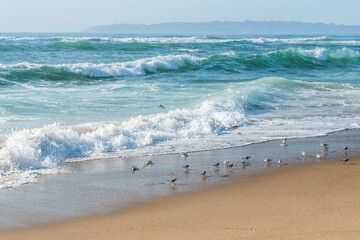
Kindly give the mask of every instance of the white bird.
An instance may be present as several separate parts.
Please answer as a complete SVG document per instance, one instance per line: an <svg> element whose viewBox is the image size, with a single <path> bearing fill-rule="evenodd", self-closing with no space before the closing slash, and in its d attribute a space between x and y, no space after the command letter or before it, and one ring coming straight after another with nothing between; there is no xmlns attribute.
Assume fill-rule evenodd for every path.
<svg viewBox="0 0 360 240"><path fill-rule="evenodd" d="M185 160L186 161L187 156L188 158L188 153L184 152L185 153L181 153L181 158L182 156Z"/></svg>
<svg viewBox="0 0 360 240"><path fill-rule="evenodd" d="M286 138L284 139L283 139L281 144L279 145L282 147L286 148L288 146L287 143L287 138Z"/></svg>
<svg viewBox="0 0 360 240"><path fill-rule="evenodd" d="M130 167L131 173L130 171L129 176L133 175L136 171L140 171L141 170L133 165L131 165Z"/></svg>
<svg viewBox="0 0 360 240"><path fill-rule="evenodd" d="M144 168L150 165L153 166L153 162L150 160L146 162L145 163L142 168Z"/></svg>
<svg viewBox="0 0 360 240"><path fill-rule="evenodd" d="M323 148L327 148L328 146L328 144L324 143L320 143L322 149Z"/></svg>
<svg viewBox="0 0 360 240"><path fill-rule="evenodd" d="M280 164L281 166L283 162L280 158L278 161L279 166Z"/></svg>
<svg viewBox="0 0 360 240"><path fill-rule="evenodd" d="M321 159L322 156L320 154L316 154L316 158L319 159Z"/></svg>
<svg viewBox="0 0 360 240"><path fill-rule="evenodd" d="M273 160L272 159L266 158L265 157L264 162L269 163Z"/></svg>
<svg viewBox="0 0 360 240"><path fill-rule="evenodd" d="M229 162L229 160L225 160L224 163L226 166Z"/></svg>
<svg viewBox="0 0 360 240"><path fill-rule="evenodd" d="M302 156L307 157L308 155L306 152L302 151Z"/></svg>

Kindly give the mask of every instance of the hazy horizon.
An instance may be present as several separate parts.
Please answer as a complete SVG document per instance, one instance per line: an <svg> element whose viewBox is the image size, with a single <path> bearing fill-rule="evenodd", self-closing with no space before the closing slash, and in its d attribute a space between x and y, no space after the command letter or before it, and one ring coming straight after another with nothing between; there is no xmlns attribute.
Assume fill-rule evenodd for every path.
<svg viewBox="0 0 360 240"><path fill-rule="evenodd" d="M152 23L154 24L144 23L136 23L138 24L130 23L110 24L98 25L90 26L87 28L83 29L79 31L54 31L56 32L48 31L43 31L45 32L39 31L12 31L14 32L6 31L0 31L0 33L9 33L13 34L20 33L28 34L35 33L45 34L47 33L52 34L71 33L75 34L80 33L78 34L85 33L92 33L88 31L89 29L105 27L118 26L122 25L137 26L152 26L166 24L170 24L168 25L174 24L174 25L183 23L188 24L209 23L209 24L217 22L224 23L237 23L250 22L255 23L253 22L264 23L292 23L296 24L300 23L307 24L324 24L328 25L334 23L315 22L293 21L287 21L265 20L254 20L232 21L227 21L215 20L213 21L208 21L188 22L180 21L168 22ZM349 27L360 27L360 25L334 24L334 25L338 26ZM97 32L92 32L95 33ZM156 33L155 31L154 34ZM301 34L303 33L298 33Z"/></svg>
<svg viewBox="0 0 360 240"><path fill-rule="evenodd" d="M152 24L178 22L197 22L230 21L240 22L245 21L298 21L308 23L331 23L339 25L360 25L360 20L357 16L357 11L360 7L360 2L335 0L330 2L325 0L313 1L309 0L297 1L274 0L270 2L265 0L245 1L227 0L223 1L215 0L206 1L202 0L195 1L185 0L178 2L170 2L163 0L155 0L150 2L142 0L124 0L120 1L110 0L99 1L93 0L88 1L80 0L75 2L68 0L57 0L51 1L39 0L33 1L17 0L13 1L3 0L0 12L0 22L5 24L0 24L0 32L80 32L93 26L119 24Z"/></svg>

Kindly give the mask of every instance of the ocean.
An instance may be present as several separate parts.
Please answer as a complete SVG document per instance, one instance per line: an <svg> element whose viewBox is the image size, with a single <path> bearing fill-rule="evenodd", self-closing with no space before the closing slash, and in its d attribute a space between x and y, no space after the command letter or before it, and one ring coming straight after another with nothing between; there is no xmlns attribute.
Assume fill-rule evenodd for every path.
<svg viewBox="0 0 360 240"><path fill-rule="evenodd" d="M97 34L17 34L1 33L0 41L0 188L17 187L24 183L35 182L40 175L66 172L64 163L94 159L154 155L220 149L284 138L299 138L325 135L330 132L360 128L360 36L134 36ZM234 126L239 126L234 131L229 130Z"/></svg>

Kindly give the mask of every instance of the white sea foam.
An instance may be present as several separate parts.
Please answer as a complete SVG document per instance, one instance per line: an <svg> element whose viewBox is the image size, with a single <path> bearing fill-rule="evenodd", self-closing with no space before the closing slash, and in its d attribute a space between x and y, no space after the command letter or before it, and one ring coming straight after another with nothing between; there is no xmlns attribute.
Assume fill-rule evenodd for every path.
<svg viewBox="0 0 360 240"><path fill-rule="evenodd" d="M131 43L189 43L221 43L239 41L246 41L254 43L272 43L276 42L289 43L298 43L312 41L317 41L326 39L326 37L302 38L261 38L263 37L257 38L210 38L188 37L132 37L128 38L109 38L105 40L112 42ZM79 41L86 40L86 38L79 38ZM68 40L72 41L75 39L70 39Z"/></svg>
<svg viewBox="0 0 360 240"><path fill-rule="evenodd" d="M341 49L331 50L324 48L316 48L312 50L301 50L300 48L299 52L308 57L316 58L320 60L327 60L330 58L334 59L353 58L358 58L360 57L360 53L359 52L354 50L350 50L346 48Z"/></svg>
<svg viewBox="0 0 360 240"><path fill-rule="evenodd" d="M308 37L286 38L267 37L263 37L233 38L218 38L184 37L122 37L88 36L78 37L60 36L38 37L24 37L4 36L0 36L0 40L11 41L32 41L45 40L65 42L97 42L104 43L108 42L119 43L146 43L153 44L160 43L165 44L170 43L215 43L238 42L249 42L257 44L275 43L296 44L308 44L331 45L360 45L360 41L356 40L340 40L336 38L332 39L325 36L317 37Z"/></svg>
<svg viewBox="0 0 360 240"><path fill-rule="evenodd" d="M85 63L63 64L49 65L51 64L37 64L25 62L21 63L7 65L5 64L0 64L0 70L15 69L38 69L42 67L51 67L65 70L71 72L93 77L104 77L125 76L129 76L144 75L148 72L155 73L161 70L175 70L185 66L188 64L194 64L204 59L186 54L182 55L175 55L159 56L151 58L146 58L133 61L121 62L105 64Z"/></svg>
<svg viewBox="0 0 360 240"><path fill-rule="evenodd" d="M222 56L235 57L236 55L237 54L233 51L229 51L231 52L227 52L216 54Z"/></svg>
<svg viewBox="0 0 360 240"><path fill-rule="evenodd" d="M35 37L16 37L4 36L0 36L0 40L16 41L31 40L38 40L43 38Z"/></svg>
<svg viewBox="0 0 360 240"><path fill-rule="evenodd" d="M287 52L299 53L306 57L313 58L324 61L331 59L356 59L360 58L360 52L353 50L345 48L339 49L332 49L322 48L316 47L318 48L310 49L292 48L284 50L276 51L271 51L266 54L272 54L280 52L286 53Z"/></svg>
<svg viewBox="0 0 360 240"><path fill-rule="evenodd" d="M354 40L331 40L327 41L320 41L316 43L327 45L360 45L360 41Z"/></svg>
<svg viewBox="0 0 360 240"><path fill-rule="evenodd" d="M272 43L276 42L289 43L299 43L304 42L325 40L327 37L298 38L266 38L262 37L256 38L210 38L188 37L90 37L86 36L82 37L64 37L60 36L48 37L20 37L4 36L0 36L0 40L16 41L31 40L58 40L62 42L92 41L105 42L135 43L218 43L238 41L246 41L256 43Z"/></svg>
<svg viewBox="0 0 360 240"><path fill-rule="evenodd" d="M230 129L232 125L245 125L246 121L242 107L234 102L230 101L219 103L205 101L199 108L193 110L185 109L179 109L165 113L148 116L140 116L121 122L106 123L92 126L90 130L80 131L57 124L47 125L41 128L27 129L13 132L6 140L0 150L0 168L8 174L6 179L0 185L7 186L15 186L27 180L33 181L32 175L43 174L48 169L53 169L55 173L58 167L70 158L100 157L110 153L119 153L125 149L136 149L176 139L191 139L213 135L218 135ZM17 182L16 176L21 176ZM9 175L9 171L15 172Z"/></svg>
<svg viewBox="0 0 360 240"><path fill-rule="evenodd" d="M196 49L175 49L176 51L189 52L197 52L200 50Z"/></svg>
<svg viewBox="0 0 360 240"><path fill-rule="evenodd" d="M264 37L256 38L247 38L239 39L239 41L247 41L260 44L269 43L274 43L278 42L283 43L296 44L305 42L310 42L324 40L327 38L324 36L321 37L305 38L262 38Z"/></svg>
<svg viewBox="0 0 360 240"><path fill-rule="evenodd" d="M61 38L61 42L81 42L92 41L107 42L111 41L111 38L107 37L67 37L65 38Z"/></svg>

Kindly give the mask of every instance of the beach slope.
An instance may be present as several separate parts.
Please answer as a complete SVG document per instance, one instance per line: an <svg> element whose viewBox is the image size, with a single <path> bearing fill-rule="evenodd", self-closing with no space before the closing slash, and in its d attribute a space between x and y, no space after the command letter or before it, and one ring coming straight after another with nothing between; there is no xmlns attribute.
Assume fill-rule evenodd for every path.
<svg viewBox="0 0 360 240"><path fill-rule="evenodd" d="M241 182L222 186L200 192L179 195L156 199L110 214L77 219L30 229L10 230L0 233L0 239L134 239L223 239L360 239L360 161L352 159L347 165L340 162L323 162L293 167L284 166L276 170L263 172Z"/></svg>

